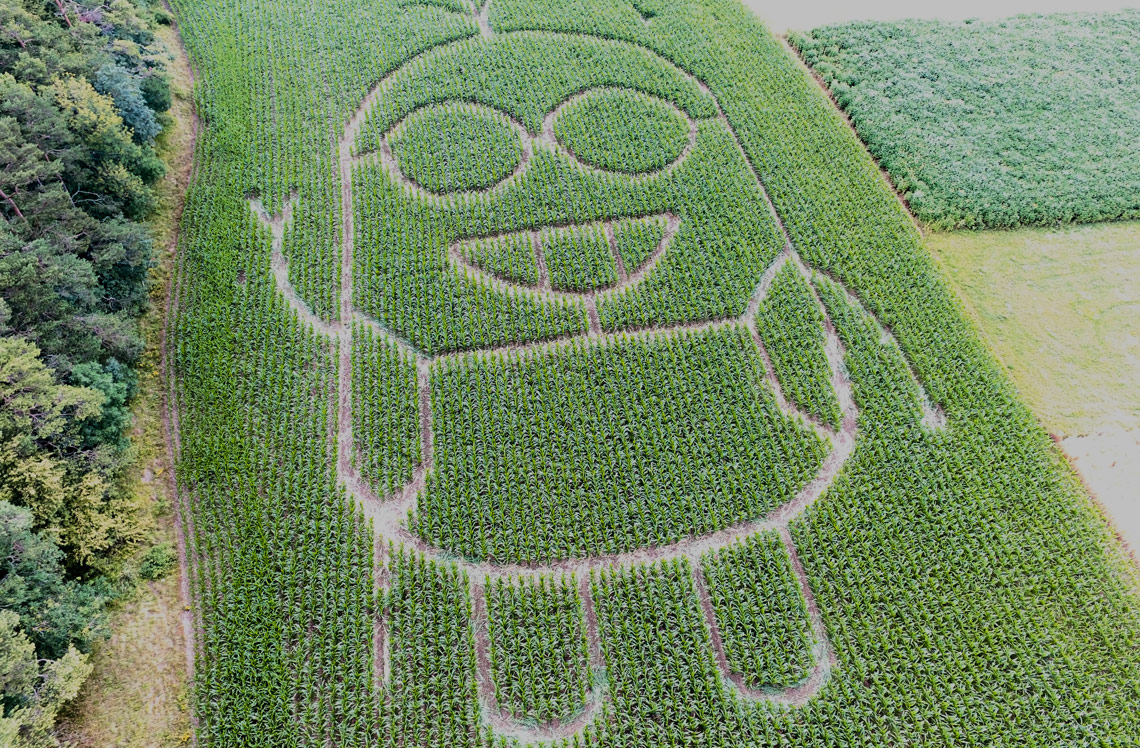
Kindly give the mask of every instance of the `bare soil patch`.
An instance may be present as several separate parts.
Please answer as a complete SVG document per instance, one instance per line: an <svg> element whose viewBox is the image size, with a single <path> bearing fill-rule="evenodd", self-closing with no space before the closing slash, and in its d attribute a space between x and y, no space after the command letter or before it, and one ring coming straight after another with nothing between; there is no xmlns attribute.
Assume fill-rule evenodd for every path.
<svg viewBox="0 0 1140 748"><path fill-rule="evenodd" d="M1102 432L1081 436L1068 437L1061 440L1060 445L1094 497L1105 510L1111 525L1135 560L1140 564L1140 430L1109 429Z"/></svg>

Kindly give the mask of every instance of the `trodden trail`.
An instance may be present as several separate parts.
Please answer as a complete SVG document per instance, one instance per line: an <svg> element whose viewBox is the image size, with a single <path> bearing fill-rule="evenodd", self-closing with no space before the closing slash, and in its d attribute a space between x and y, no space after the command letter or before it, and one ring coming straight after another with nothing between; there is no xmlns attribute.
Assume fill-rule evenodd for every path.
<svg viewBox="0 0 1140 748"><path fill-rule="evenodd" d="M179 489L175 468L182 449L177 390L170 358L171 330L177 311L183 269L179 247L185 195L179 195L172 218L173 234L166 250L171 256L171 271L166 281L164 318L159 333L159 375L163 391L161 402L163 433L165 444L165 482L174 507L173 518L175 541L179 562L179 598L183 608L180 617L188 683L193 683L195 676L195 652L202 648L198 638L202 630L194 610L190 581L196 573L196 565L188 549L188 538L194 536L193 519L188 497ZM175 58L185 69L188 84L187 111L189 118L189 141L186 147L190 155L189 168L182 181L187 186L195 181L197 169L197 145L202 125L194 97L198 76L181 36L175 15L168 1L163 0L163 6L172 20L173 36L176 42ZM191 725L190 738L192 745L196 745L199 725L197 711L191 702L187 708Z"/></svg>

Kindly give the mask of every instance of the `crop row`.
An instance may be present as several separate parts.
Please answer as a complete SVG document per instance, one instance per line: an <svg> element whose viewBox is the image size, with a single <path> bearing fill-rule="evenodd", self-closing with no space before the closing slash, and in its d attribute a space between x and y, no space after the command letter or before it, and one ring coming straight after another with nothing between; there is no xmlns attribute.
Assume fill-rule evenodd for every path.
<svg viewBox="0 0 1140 748"><path fill-rule="evenodd" d="M516 168L522 157L522 146L515 131L507 120L497 112L463 103L450 103L419 109L407 117L398 129L389 135L389 142L398 167L409 179L432 192L447 193L487 188L500 181Z"/></svg>
<svg viewBox="0 0 1140 748"><path fill-rule="evenodd" d="M603 329L614 330L738 316L744 312L764 270L783 248L783 240L756 181L734 143L730 132L717 120L699 124L695 147L682 164L665 176L650 180L670 183L671 205L662 206L679 216L679 228L666 254L642 283L599 304L598 312Z"/></svg>
<svg viewBox="0 0 1140 748"><path fill-rule="evenodd" d="M466 241L461 244L459 250L464 258L472 264L503 280L527 286L538 286L540 279L531 232L516 232L502 236L478 238Z"/></svg>
<svg viewBox="0 0 1140 748"><path fill-rule="evenodd" d="M605 170L635 174L656 171L675 161L681 154L687 142L689 127L688 122L668 105L627 89L594 91L562 110L553 123L555 137L582 161Z"/></svg>
<svg viewBox="0 0 1140 748"><path fill-rule="evenodd" d="M600 344L578 343L539 353L475 356L433 367L431 389L435 460L411 526L424 540L462 555L504 562L529 562L621 552L649 544L665 544L755 518L790 500L817 471L828 450L827 442L780 412L766 384L758 350L743 325L670 336L621 338Z"/></svg>
<svg viewBox="0 0 1140 748"><path fill-rule="evenodd" d="M517 718L545 723L568 716L584 707L591 680L588 657L583 606L573 577L558 579L544 576L533 580L525 578L516 581L503 578L492 580L486 588L490 643L491 668L498 704Z"/></svg>
<svg viewBox="0 0 1140 748"><path fill-rule="evenodd" d="M357 467L379 497L387 495L410 480L414 467L422 460L421 450L416 362L410 354L374 334L370 327L358 324L352 331L352 414L355 458L360 462Z"/></svg>
<svg viewBox="0 0 1140 748"><path fill-rule="evenodd" d="M1140 218L1140 170L1133 155L1140 136L1140 116L1134 104L1140 96L1140 82L1134 74L1140 54L1140 13L1134 9L1116 13L1037 16L982 22L919 20L836 25L789 37L828 85L836 99L858 125L858 132L922 222L941 228L995 228ZM968 63L962 64L961 50L968 50Z"/></svg>
<svg viewBox="0 0 1140 748"><path fill-rule="evenodd" d="M627 272L636 272L660 246L665 237L666 219L663 215L616 220L612 222L614 248L610 247L605 224L598 222L543 229L537 236L538 246L543 256L550 286L555 290L590 291L612 285L619 280L619 272L613 249ZM519 285L535 287L540 284L539 269L532 231L518 231L491 237L478 237L461 241L457 251L466 261L500 279Z"/></svg>
<svg viewBox="0 0 1140 748"><path fill-rule="evenodd" d="M776 275L768 294L761 304L756 319L757 328L771 359L773 370L786 397L794 404L833 428L838 428L841 415L837 396L831 384L831 372L825 351L824 317L814 294L793 263L786 263Z"/></svg>
<svg viewBox="0 0 1140 748"><path fill-rule="evenodd" d="M320 317L334 318L339 304L340 196L334 149L339 130L370 84L419 48L472 32L475 23L438 14L416 34L393 34L377 24L379 7L348 15L328 4L175 2L180 27L198 78L193 96L202 122L180 231L175 313L168 342L179 417L171 422L181 445L177 465L189 544L196 636L193 701L200 746L376 745L379 733L371 637L377 613L372 584L372 532L334 484L335 349L311 334L277 295L269 267L269 237L249 213L247 197L257 194L273 215L295 194L297 208L285 233L284 249L294 287Z"/></svg>
<svg viewBox="0 0 1140 748"><path fill-rule="evenodd" d="M708 554L701 559L701 570L704 574L730 669L742 675L751 687L787 688L796 685L807 676L812 666L812 635L806 605L788 555L778 534L770 532L751 536L745 541Z"/></svg>
<svg viewBox="0 0 1140 748"><path fill-rule="evenodd" d="M557 290L576 291L587 291L612 285L618 281L617 266L601 224L589 224L585 226L551 229L541 233L542 247L546 266L552 287Z"/></svg>
<svg viewBox="0 0 1140 748"><path fill-rule="evenodd" d="M591 89L607 87L634 89L674 103L695 120L715 116L714 102L694 81L678 74L668 62L635 45L600 45L596 39L581 35L557 37L521 35L511 38L500 36L485 40L476 38L441 49L403 69L386 81L386 92L366 120L358 152L372 150L377 138L414 110L433 103L447 101L475 101L511 115L532 134L541 133L546 115L573 95Z"/></svg>
<svg viewBox="0 0 1140 748"><path fill-rule="evenodd" d="M715 662L710 635L697 593L692 562L683 559L594 572L589 589L595 603L604 662L607 709L623 718L596 722L566 745L591 746L685 745L698 737L723 741L749 733L773 738L789 723L767 711L749 711L723 684ZM431 746L507 744L481 723L476 700L474 627L468 577L450 564L427 560L403 549L392 549L387 567L391 586L383 597L388 626L391 678L384 691L385 731L380 737L382 743ZM560 717L582 702L589 679L581 602L574 582L547 577L529 581L502 579L490 582L486 592L489 604L492 665L499 704L533 709L527 717L541 723L549 716ZM745 572L758 575L744 585L756 593L755 582L778 594L799 594L778 539L765 538L739 545L733 552L745 551ZM713 599L732 599L740 591L739 580L705 570ZM794 624L786 628L787 641L764 641L787 658L803 657L804 640ZM803 618L802 602L782 597L765 611ZM780 575L777 583L768 587L767 572ZM727 556L712 560L720 566Z"/></svg>
<svg viewBox="0 0 1140 748"><path fill-rule="evenodd" d="M350 745L374 728L375 701L369 671L372 661L370 636L375 616L371 580L371 531L334 487L331 474L330 423L336 383L335 348L309 334L274 291L267 263L268 239L247 225L240 198L216 200L209 191L199 191L187 202L186 222L196 228L183 239L184 273L201 273L181 290L173 360L179 368L181 446L177 479L193 510L186 516L193 567L194 610L200 629L196 661L196 713L201 720L200 743L207 745L241 744L251 746L276 746L283 735L307 734ZM197 262L233 242L240 248L229 265L216 268ZM208 185L219 178L207 164L199 172Z"/></svg>
<svg viewBox="0 0 1140 748"><path fill-rule="evenodd" d="M450 245L460 234L434 211L427 208L387 178L380 168L359 168L355 176L358 225L354 262L356 306L427 353L474 348L586 330L587 323L583 305L561 301L543 302L521 293L505 294L480 281L453 271L447 258ZM501 232L488 224L487 230L474 231L463 235L487 235Z"/></svg>
<svg viewBox="0 0 1140 748"><path fill-rule="evenodd" d="M665 218L656 217L614 222L613 229L616 248L626 271L632 274L645 263L664 239L666 228Z"/></svg>
<svg viewBox="0 0 1140 748"><path fill-rule="evenodd" d="M744 714L723 683L714 660L710 638L696 594L691 562L684 559L650 565L601 572L592 582L607 668L607 683L615 712L623 717L608 724L595 741L601 746L682 746L699 739L714 744L736 734L743 736Z"/></svg>
<svg viewBox="0 0 1140 748"><path fill-rule="evenodd" d="M472 608L466 575L449 564L441 564L401 549L393 549L389 557L390 586L384 596L390 657L390 682L385 684L386 718L381 739L389 745L451 746L468 744L478 719L475 671L475 646L471 622Z"/></svg>

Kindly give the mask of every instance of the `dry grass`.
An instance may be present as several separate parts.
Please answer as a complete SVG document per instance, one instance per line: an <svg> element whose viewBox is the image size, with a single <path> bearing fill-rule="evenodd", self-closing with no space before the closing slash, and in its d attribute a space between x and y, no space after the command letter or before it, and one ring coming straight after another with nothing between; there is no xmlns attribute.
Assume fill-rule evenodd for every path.
<svg viewBox="0 0 1140 748"><path fill-rule="evenodd" d="M1080 436L1111 429L1140 430L1140 280L1140 221L1056 229L932 234L927 241L1024 397L1049 431L1064 436Z"/></svg>
<svg viewBox="0 0 1140 748"><path fill-rule="evenodd" d="M78 748L168 748L192 743L186 653L181 621L179 578L176 573L156 582L141 584L133 598L119 606L112 615L113 638L97 647L93 655L94 672L59 724L59 735L64 744ZM152 271L151 309L140 322L148 345L140 365L140 390L133 407L132 443L139 457L129 480L131 489L153 510L153 542L174 543L173 507L164 476L168 470L162 423L163 383L160 368L160 344L167 283L173 264L175 235L193 156L193 114L190 75L186 60L178 54L174 29L162 26L158 32L174 56L169 66L173 91L172 120L157 143L168 173L157 188L160 207L149 223L155 238L157 264Z"/></svg>
<svg viewBox="0 0 1140 748"><path fill-rule="evenodd" d="M134 600L123 606L113 617L113 637L97 648L93 658L95 669L60 729L60 736L67 745L85 748L168 748L191 744L191 733L188 709L189 695L181 625L178 577L174 574L162 580L141 586Z"/></svg>

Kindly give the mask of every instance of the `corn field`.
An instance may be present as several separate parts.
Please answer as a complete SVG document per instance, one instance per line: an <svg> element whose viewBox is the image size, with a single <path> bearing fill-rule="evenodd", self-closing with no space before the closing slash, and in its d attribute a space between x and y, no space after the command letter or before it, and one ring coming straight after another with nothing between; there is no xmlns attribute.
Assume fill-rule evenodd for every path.
<svg viewBox="0 0 1140 748"><path fill-rule="evenodd" d="M198 637L193 701L201 746L627 746L1128 745L1140 732L1140 597L1106 525L970 325L873 162L793 54L733 0L374 0L174 0L180 28L199 76L196 104L204 126L183 219L172 348L180 448L176 472L187 521Z"/></svg>

